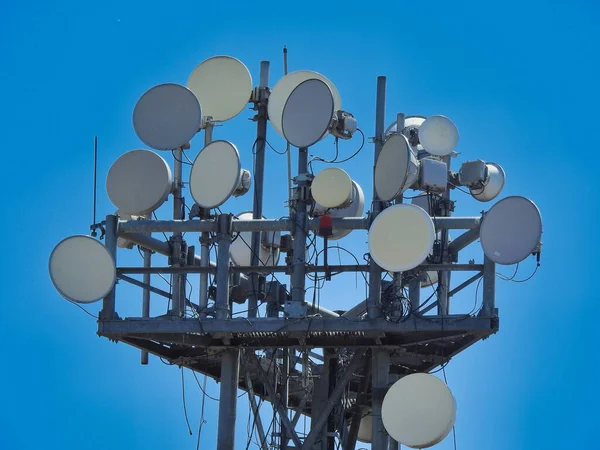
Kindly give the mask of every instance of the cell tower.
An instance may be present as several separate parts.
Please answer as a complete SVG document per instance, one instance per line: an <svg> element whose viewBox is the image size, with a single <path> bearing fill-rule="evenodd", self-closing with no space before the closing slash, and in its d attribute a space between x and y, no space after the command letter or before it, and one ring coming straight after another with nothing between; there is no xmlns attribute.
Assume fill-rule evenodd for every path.
<svg viewBox="0 0 600 450"><path fill-rule="evenodd" d="M374 450L396 447L427 448L441 441L453 429L456 413L455 401L447 386L430 372L478 341L498 331L500 322L495 304L496 265L512 265L541 252L542 220L534 202L517 196L502 199L479 217L455 217L451 190L466 186L474 198L485 203L499 196L506 178L500 165L477 160L464 162L456 173L449 166L459 139L457 127L446 116L397 116L397 121L384 129L386 77L377 78L372 202L366 202L362 188L341 168L327 168L313 175L309 169L308 149L322 139L351 139L358 130L354 115L341 109L341 98L335 86L321 74L305 70L289 73L269 88L269 62L261 61L259 86L255 88L246 65L231 57L219 56L204 61L191 73L187 85L161 84L142 94L133 111L133 126L138 137L148 148L173 153L172 167L159 153L144 149L133 150L116 159L106 178L107 194L119 211L92 225L92 236L72 236L60 242L50 255L49 268L53 284L65 299L83 304L102 300L97 334L141 349L144 365L152 354L220 381L217 449L234 450L237 389L247 390L261 449L331 450L340 445L345 450L354 450L357 441L370 442ZM273 220L263 217L263 194L268 122L294 148L298 169L289 198L289 216ZM355 300L351 309L331 311L307 298L307 278L325 283L342 271L364 274L369 295ZM240 114L249 103L254 107L257 132L253 148L255 159L253 174L242 168L238 148L228 140L213 140L213 127ZM329 241L343 239L354 230L368 231L368 253L364 264L330 264L326 256ZM117 281L142 288L141 317L120 317L115 306ZM473 282L483 282L483 303L478 313L452 314L450 299ZM194 202L186 219L182 165L193 136L204 130L204 145L193 161L187 186ZM271 403L278 416L277 439L267 442L256 397ZM235 215L221 212L219 208L228 198L245 194L253 189L253 211ZM118 250L138 246L143 253L143 267L119 267ZM459 262L460 251L479 239L483 250L482 261ZM167 314L150 317L150 295L166 297L171 305ZM307 251L309 239L319 237L324 246L323 263L314 262ZM172 195L173 220L152 220L153 212ZM169 293L152 285L152 273L171 276ZM199 274L199 297L192 299L187 288L189 274ZM310 433L300 436L296 427L302 414L311 417ZM451 274L457 271L474 272L474 276L453 287ZM435 285L436 301L421 300L421 286ZM168 264L160 267L151 264L153 253L167 256ZM276 281L271 274L289 275L289 285ZM403 203L407 189L417 192L410 203ZM451 242L448 230L466 230ZM236 305L244 305L244 317L234 316ZM199 239L200 254L196 254L192 239ZM216 260L210 260L212 246L217 247ZM94 237L100 228L104 245Z"/></svg>

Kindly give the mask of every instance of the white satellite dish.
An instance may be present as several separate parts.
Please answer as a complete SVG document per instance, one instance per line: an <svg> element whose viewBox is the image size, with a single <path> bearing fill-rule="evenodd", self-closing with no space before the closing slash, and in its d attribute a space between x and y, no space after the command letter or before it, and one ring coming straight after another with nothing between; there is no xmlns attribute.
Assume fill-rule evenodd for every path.
<svg viewBox="0 0 600 450"><path fill-rule="evenodd" d="M359 184L352 180L352 192L351 201L349 206L328 211L328 214L333 218L356 217L362 217L364 210L365 200L363 191ZM343 230L334 228L331 236L328 237L329 240L338 240L350 234L353 230ZM313 215L317 215L327 210L328 209L316 203L315 204Z"/></svg>
<svg viewBox="0 0 600 450"><path fill-rule="evenodd" d="M313 180L311 186L311 192L314 199L319 205L326 209L344 207L349 206L352 199L353 186L351 178L344 170L337 168L326 168L318 173Z"/></svg>
<svg viewBox="0 0 600 450"><path fill-rule="evenodd" d="M81 303L92 303L105 297L114 287L116 280L116 268L114 260L106 248L99 241L89 236L77 235L66 238L54 247L49 260L49 270L52 283L61 296L71 301Z"/></svg>
<svg viewBox="0 0 600 450"><path fill-rule="evenodd" d="M426 271L424 279L421 283L421 287L428 287L433 285L437 283L438 281L439 275L437 271Z"/></svg>
<svg viewBox="0 0 600 450"><path fill-rule="evenodd" d="M111 202L118 208L121 213L132 215L145 215L155 210L163 204L172 188L172 175L168 164L160 155L148 150L134 150L124 154L115 161L109 170L106 181L106 189Z"/></svg>
<svg viewBox="0 0 600 450"><path fill-rule="evenodd" d="M416 373L405 376L392 385L384 397L381 414L384 426L389 435L401 444L414 449L428 448L442 441L453 428L456 418L456 402L451 392L443 382L433 375L422 373Z"/></svg>
<svg viewBox="0 0 600 450"><path fill-rule="evenodd" d="M404 128L400 131L406 136L407 131L413 128L419 128L426 119L426 117L422 116L405 116ZM384 131L384 136L386 139L391 135L398 132L397 127L397 121L395 121Z"/></svg>
<svg viewBox="0 0 600 450"><path fill-rule="evenodd" d="M191 168L189 181L191 197L202 207L210 209L221 205L232 195L237 192L244 193L249 189L250 181L249 175L245 177L246 171L242 170L238 150L231 142L219 140L210 143L199 152Z"/></svg>
<svg viewBox="0 0 600 450"><path fill-rule="evenodd" d="M215 56L204 61L194 69L187 82L187 86L196 96L202 108L204 116L210 116L215 121L226 121L238 115L246 106L250 99L253 87L251 75L248 69L241 61L229 56Z"/></svg>
<svg viewBox="0 0 600 450"><path fill-rule="evenodd" d="M502 167L495 163L486 163L487 175L482 187L474 188L470 188L470 192L473 197L479 201L484 202L491 201L499 195L505 184L506 176Z"/></svg>
<svg viewBox="0 0 600 450"><path fill-rule="evenodd" d="M201 127L202 114L200 105L195 95L186 87L172 83L157 85L145 92L136 103L133 114L133 125L136 133L140 140L153 149L162 150L170 150L180 148L189 142Z"/></svg>
<svg viewBox="0 0 600 450"><path fill-rule="evenodd" d="M368 235L368 245L371 256L376 263L384 269L391 272L401 272L415 268L423 262L432 251L435 238L435 228L431 217L420 207L409 204L399 204L387 208L376 217L370 227Z"/></svg>
<svg viewBox="0 0 600 450"><path fill-rule="evenodd" d="M418 132L420 143L427 152L433 155L440 156L446 156L453 152L459 140L459 135L457 127L451 120L444 116L440 115L435 115L427 118L421 125Z"/></svg>
<svg viewBox="0 0 600 450"><path fill-rule="evenodd" d="M374 175L375 181L375 189L380 200L385 201L390 201L394 199L401 198L403 192L413 185L418 178L419 174L419 163L408 142L406 137L401 134L394 134L385 142L379 154L376 162Z"/></svg>
<svg viewBox="0 0 600 450"><path fill-rule="evenodd" d="M334 100L331 90L325 82L317 79L310 79L302 82L292 91L285 104L282 116L282 129L284 137L291 145L300 148L308 148L323 138L327 133L333 117L334 109Z"/></svg>
<svg viewBox="0 0 600 450"><path fill-rule="evenodd" d="M295 88L305 81L311 79L321 80L326 83L330 90L334 100L334 111L341 110L341 98L336 88L332 82L324 76L316 72L304 70L290 73L281 78L272 89L269 96L268 107L268 114L271 124L280 135L285 138L283 133L282 122L283 111L288 98Z"/></svg>
<svg viewBox="0 0 600 450"><path fill-rule="evenodd" d="M511 265L522 261L540 247L542 232L542 220L540 212L536 205L529 199L518 196L512 196L503 199L497 203L484 215L480 229L480 242L486 256L496 263L504 265Z"/></svg>
<svg viewBox="0 0 600 450"><path fill-rule="evenodd" d="M252 253L251 248L252 232L242 232L233 238L230 248L230 254L232 262L236 265L241 266L251 266ZM279 260L279 248L268 248L264 243L262 238L259 253L259 265L267 266L265 272L268 273L268 266L276 266ZM266 238L266 242L273 242L276 238L278 234L275 232L265 232L260 235ZM242 220L253 220L253 212L245 212L236 216L235 219Z"/></svg>

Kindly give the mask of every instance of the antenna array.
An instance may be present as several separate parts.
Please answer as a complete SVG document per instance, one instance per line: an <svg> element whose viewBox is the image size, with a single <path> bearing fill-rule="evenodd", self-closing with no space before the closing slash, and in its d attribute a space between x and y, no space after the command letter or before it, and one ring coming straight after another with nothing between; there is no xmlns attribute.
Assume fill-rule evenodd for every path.
<svg viewBox="0 0 600 450"><path fill-rule="evenodd" d="M268 62L261 62L261 84L254 88L248 68L234 57L218 56L203 62L192 71L186 86L169 83L152 87L141 96L133 110L133 127L141 142L155 151L140 148L123 154L111 167L105 182L108 195L118 211L92 227L105 230L104 245L90 236L73 236L60 241L50 256L49 269L52 282L61 295L72 302L87 303L102 300L98 334L142 349L142 363L147 363L148 352L221 381L217 449L234 450L237 389L248 390L263 449L266 437L254 396L269 400L277 412L280 426L272 446L282 449L333 449L337 442L345 450L353 450L358 439L371 443L374 450L386 449L395 441L412 448L427 448L441 441L453 427L456 415L455 400L446 385L428 373L461 351L498 330L498 315L495 303L496 264L515 264L541 251L542 220L537 206L525 197L506 197L479 217L450 217L455 207L449 193L457 186L466 186L475 200L486 202L498 197L505 183L505 171L497 164L477 160L464 162L457 173L449 168L460 138L456 125L445 116L399 116L384 132L385 77L377 80L376 133L374 140L374 194L369 212L363 217L365 200L362 188L341 168L326 168L313 176L308 169L308 148L331 135L333 139L351 139L358 128L354 115L341 109L341 98L334 84L320 73L302 70L284 75L271 90L268 86ZM290 218L269 219L262 216L264 157L267 122L297 150L298 171L290 200ZM213 140L213 126L239 115L248 103L253 104L257 129L253 211L232 215L216 209L233 196L245 195L250 189L251 173L241 167L239 149L228 140ZM330 311L307 300L306 279L321 274L326 282L342 271L368 274L369 297L344 311ZM327 262L327 241L342 239L355 229L368 231L368 258L366 264L332 265ZM115 307L117 280L139 286L143 291L142 317L120 318ZM482 277L484 295L482 308L475 314L452 314L449 298ZM194 203L188 220L183 213L182 157L192 138L203 130L204 142L191 167L188 187ZM118 267L117 248L128 249L136 244L144 251L144 267ZM323 265L309 264L306 252L308 235L322 236L325 248ZM459 252L480 238L484 261L459 263ZM150 295L167 297L172 306L167 315L150 317ZM150 220L171 194L173 198L173 220ZM199 300L195 304L186 289L187 275L200 273ZM151 274L171 274L171 293L151 286ZM295 430L301 414L311 416L311 431L302 438ZM451 272L470 271L476 275L451 290ZM436 285L436 302L421 301L421 286ZM233 319L234 303L248 305L246 319ZM168 267L152 266L152 252L168 256ZM282 272L290 275L289 287L265 276ZM192 233L199 233L200 256L188 242ZM173 154L173 167L159 154L166 149ZM451 242L448 235L450 229L467 230ZM266 304L266 318L258 317L258 300ZM410 204L403 203L408 189L418 192ZM211 243L218 247L216 262L209 259ZM173 233L166 243L151 234ZM391 273L393 282L382 279L382 272ZM209 285L208 275L215 276L215 286ZM131 274L144 274L141 282Z"/></svg>

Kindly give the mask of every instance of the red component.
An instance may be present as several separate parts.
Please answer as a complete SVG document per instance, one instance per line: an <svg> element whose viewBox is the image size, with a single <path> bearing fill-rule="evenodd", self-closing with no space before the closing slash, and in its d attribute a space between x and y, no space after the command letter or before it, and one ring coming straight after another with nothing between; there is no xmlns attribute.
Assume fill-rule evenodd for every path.
<svg viewBox="0 0 600 450"><path fill-rule="evenodd" d="M319 230L319 236L324 237L331 236L333 233L332 221L332 217L329 215L325 215L320 217Z"/></svg>

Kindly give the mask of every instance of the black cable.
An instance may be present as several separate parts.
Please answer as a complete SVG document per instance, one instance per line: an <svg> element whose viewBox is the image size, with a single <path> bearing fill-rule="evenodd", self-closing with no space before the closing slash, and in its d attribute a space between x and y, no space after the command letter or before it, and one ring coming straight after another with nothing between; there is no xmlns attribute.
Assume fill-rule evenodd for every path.
<svg viewBox="0 0 600 450"><path fill-rule="evenodd" d="M464 193L472 197L471 192L462 189L459 186L454 184L449 181L448 180L448 184L449 184L459 191Z"/></svg>
<svg viewBox="0 0 600 450"><path fill-rule="evenodd" d="M187 427L188 427L188 431L190 435L193 435L190 425L187 412L185 396L185 390L184 373L184 369L185 368L181 367L181 371L182 391L182 395L183 409Z"/></svg>
<svg viewBox="0 0 600 450"><path fill-rule="evenodd" d="M202 429L204 424L208 422L204 419L205 402L206 396L204 392L206 389L206 384L207 378L205 374L203 385L204 383L203 393L201 404L201 410L200 421L198 429L198 435L196 447L196 450L199 450L200 446L201 436Z"/></svg>
<svg viewBox="0 0 600 450"><path fill-rule="evenodd" d="M208 394L205 389L201 386L199 381L194 370L192 370L192 373L198 385L198 386L203 394L205 396L214 401L219 401L219 399L213 397Z"/></svg>
<svg viewBox="0 0 600 450"><path fill-rule="evenodd" d="M496 274L497 277L505 281L513 281L518 272L519 268L519 263L517 263L515 268L515 272L513 274L510 278L507 276L498 272Z"/></svg>
<svg viewBox="0 0 600 450"><path fill-rule="evenodd" d="M175 155L174 150L171 150L173 157L176 161L182 164L189 165L193 165L192 163L183 161L183 160L178 159ZM183 154L184 154L183 150L182 153Z"/></svg>
<svg viewBox="0 0 600 450"><path fill-rule="evenodd" d="M456 436L455 427L453 424L452 430L453 434L454 448L455 450L457 449ZM446 386L448 386L447 378L445 370L445 365L443 365L442 368L443 375Z"/></svg>
<svg viewBox="0 0 600 450"><path fill-rule="evenodd" d="M162 232L163 235L167 244L168 244L172 254L172 248L171 243L165 232ZM154 219L158 221L158 220L157 216L155 212L153 212Z"/></svg>
<svg viewBox="0 0 600 450"><path fill-rule="evenodd" d="M516 283L523 283L528 281L533 278L536 274L540 266L540 264L538 263L535 268L532 274L528 277L524 279L518 280L511 279L510 281Z"/></svg>
<svg viewBox="0 0 600 450"><path fill-rule="evenodd" d="M284 155L287 154L287 150L282 152L281 152L277 150L270 144L268 140L265 140L266 144L276 153L280 155Z"/></svg>
<svg viewBox="0 0 600 450"><path fill-rule="evenodd" d="M360 147L350 156L341 160L338 160L339 152L338 142L339 138L336 138L335 143L336 149L336 153L334 159L330 160L326 160L320 157L315 157L308 162L312 172L312 161L327 163L328 164L338 164L346 162L352 159L364 148L365 142L365 136L361 129L357 127L357 131L362 135L362 141Z"/></svg>
<svg viewBox="0 0 600 450"><path fill-rule="evenodd" d="M90 316L98 320L98 316L95 315L91 313L83 307L77 303L71 300L67 299L66 299L67 301L81 309L83 311Z"/></svg>
<svg viewBox="0 0 600 450"><path fill-rule="evenodd" d="M186 151L182 151L183 156L186 158L190 165L193 165L193 163L190 159L185 152Z"/></svg>

